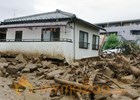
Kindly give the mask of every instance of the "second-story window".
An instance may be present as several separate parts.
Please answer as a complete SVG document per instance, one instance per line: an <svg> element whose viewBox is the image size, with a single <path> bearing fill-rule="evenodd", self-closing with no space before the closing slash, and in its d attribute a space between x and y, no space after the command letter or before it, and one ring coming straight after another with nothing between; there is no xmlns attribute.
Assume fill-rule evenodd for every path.
<svg viewBox="0 0 140 100"><path fill-rule="evenodd" d="M88 48L88 43L89 45L88 40L88 33L83 31L80 31L79 36L79 48L89 49Z"/></svg>

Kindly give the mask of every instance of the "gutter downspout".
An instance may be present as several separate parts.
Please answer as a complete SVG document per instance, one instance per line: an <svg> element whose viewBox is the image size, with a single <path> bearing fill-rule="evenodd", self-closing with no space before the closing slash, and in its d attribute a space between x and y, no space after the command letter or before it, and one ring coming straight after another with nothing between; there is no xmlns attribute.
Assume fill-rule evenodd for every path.
<svg viewBox="0 0 140 100"><path fill-rule="evenodd" d="M73 39L74 43L73 41L73 46L74 52L73 50L74 54L74 59L73 57L75 63L75 21L73 22L74 24L73 34L74 32L73 37L74 41Z"/></svg>

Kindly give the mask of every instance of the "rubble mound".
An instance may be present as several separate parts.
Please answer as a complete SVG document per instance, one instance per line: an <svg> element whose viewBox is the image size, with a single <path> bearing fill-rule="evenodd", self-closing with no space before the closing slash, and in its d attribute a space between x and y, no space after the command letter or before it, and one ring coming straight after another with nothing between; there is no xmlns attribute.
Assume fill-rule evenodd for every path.
<svg viewBox="0 0 140 100"><path fill-rule="evenodd" d="M14 91L16 95L21 95L20 99L17 96L17 100L69 100L119 100L117 99L124 100L139 100L140 98L140 54L134 55L136 54L124 55L120 54L108 55L103 55L99 57L84 59L69 64L62 60L54 59L47 58L47 56L40 55L40 57L29 57L23 54L14 55L10 54L4 54L4 57L1 53L0 64L0 85L1 91L5 89L5 85L10 91ZM9 98L11 100L10 97L13 97L13 94L9 94ZM5 79L10 81L4 81ZM1 99L1 94L0 97Z"/></svg>

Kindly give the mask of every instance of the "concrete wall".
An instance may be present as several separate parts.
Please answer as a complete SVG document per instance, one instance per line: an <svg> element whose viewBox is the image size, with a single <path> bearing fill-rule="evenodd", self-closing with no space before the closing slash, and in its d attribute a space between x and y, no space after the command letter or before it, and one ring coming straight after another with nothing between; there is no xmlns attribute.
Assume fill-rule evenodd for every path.
<svg viewBox="0 0 140 100"><path fill-rule="evenodd" d="M90 27L80 23L76 23L75 28L76 28L75 31L75 38L76 36L75 43L75 58L78 59L90 57L98 56L99 54L98 50L92 50L92 38L93 34L98 35L99 35L99 30L97 29L92 28L94 27ZM88 33L88 42L89 44L90 42L89 47L90 48L86 49L79 48L79 32L80 30Z"/></svg>
<svg viewBox="0 0 140 100"><path fill-rule="evenodd" d="M38 55L43 54L47 55L52 58L57 58L61 59L66 58L67 61L70 62L73 60L73 49L69 49L72 48L73 48L73 44L70 42L0 42L0 51L3 52L11 52L20 53L31 54Z"/></svg>

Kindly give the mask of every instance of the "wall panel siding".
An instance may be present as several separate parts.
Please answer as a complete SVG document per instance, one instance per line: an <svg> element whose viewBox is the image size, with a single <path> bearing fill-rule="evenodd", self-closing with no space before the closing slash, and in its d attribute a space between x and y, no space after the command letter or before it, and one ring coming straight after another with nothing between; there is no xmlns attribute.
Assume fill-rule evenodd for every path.
<svg viewBox="0 0 140 100"><path fill-rule="evenodd" d="M76 36L75 43L76 47L75 48L75 58L78 59L90 57L98 56L98 50L92 50L92 38L93 34L98 35L99 35L99 30L98 29L94 29L90 27L86 26L82 24L76 23L75 28L76 28L75 33L75 38ZM89 44L90 42L89 47L90 48L86 49L79 48L79 32L80 30L88 33L88 42Z"/></svg>

